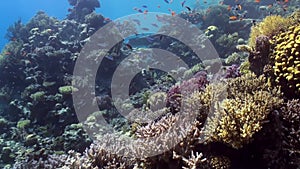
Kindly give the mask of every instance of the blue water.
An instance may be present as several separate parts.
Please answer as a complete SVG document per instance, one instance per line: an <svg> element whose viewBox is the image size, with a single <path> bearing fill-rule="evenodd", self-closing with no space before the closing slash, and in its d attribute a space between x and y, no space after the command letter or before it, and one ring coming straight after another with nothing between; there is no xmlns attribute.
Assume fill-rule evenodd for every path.
<svg viewBox="0 0 300 169"><path fill-rule="evenodd" d="M68 2L68 0L2 0L0 7L0 50L4 47L8 40L4 38L7 31L7 28L19 19L21 19L22 23L26 23L31 18L39 11L44 11L50 16L55 17L59 19L64 19L68 13L67 10L71 7ZM179 12L186 9L181 7L181 2L184 0L174 0L171 4L167 4L164 0L108 0L100 0L101 8L97 9L97 13L101 13L105 17L112 19L116 19L124 16L137 13L138 12L132 9L136 7L145 10L142 6L146 5L149 12L157 12L170 13L169 9L170 9L178 13ZM193 0L186 0L185 6L192 6L197 1ZM204 6L202 7L208 6L211 2L216 3L217 0L208 0L208 4L200 4Z"/></svg>

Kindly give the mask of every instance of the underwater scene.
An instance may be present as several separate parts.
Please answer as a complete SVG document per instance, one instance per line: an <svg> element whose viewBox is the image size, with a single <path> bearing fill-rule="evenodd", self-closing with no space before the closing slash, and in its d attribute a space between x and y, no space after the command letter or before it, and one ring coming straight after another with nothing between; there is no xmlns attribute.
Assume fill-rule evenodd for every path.
<svg viewBox="0 0 300 169"><path fill-rule="evenodd" d="M7 169L300 169L300 0L99 0L14 0L1 3L0 72L0 168Z"/></svg>

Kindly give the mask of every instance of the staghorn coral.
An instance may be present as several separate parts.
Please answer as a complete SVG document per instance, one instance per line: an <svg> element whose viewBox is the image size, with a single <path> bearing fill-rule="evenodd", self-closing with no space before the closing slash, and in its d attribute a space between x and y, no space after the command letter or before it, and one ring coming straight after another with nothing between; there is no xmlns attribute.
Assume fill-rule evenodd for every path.
<svg viewBox="0 0 300 169"><path fill-rule="evenodd" d="M203 158L203 154L201 153L196 152L195 154L192 150L190 157L188 158L185 157L177 154L174 150L173 152L173 158L175 159L179 159L183 161L188 167L181 167L184 169L196 169L201 167L204 168L204 166L207 160L206 158Z"/></svg>
<svg viewBox="0 0 300 169"><path fill-rule="evenodd" d="M225 156L213 156L208 159L211 167L214 169L229 169L231 165L231 162L229 158Z"/></svg>
<svg viewBox="0 0 300 169"><path fill-rule="evenodd" d="M247 74L240 77L233 79L229 79L227 82L228 93L227 98L223 100L216 105L216 109L217 119L209 119L209 125L207 132L212 132L213 134L209 141L218 142L223 142L227 144L236 149L240 148L249 143L252 139L253 135L261 129L267 118L267 116L271 111L279 106L282 102L280 95L277 90L269 90L267 85L265 83L266 79L263 77L256 78L254 74ZM217 130L211 130L215 128Z"/></svg>
<svg viewBox="0 0 300 169"><path fill-rule="evenodd" d="M296 96L300 94L300 25L296 25L291 27L286 31L279 34L274 37L275 46L273 51L271 54L271 59L274 60L273 70L275 78L275 83L281 86L286 96Z"/></svg>

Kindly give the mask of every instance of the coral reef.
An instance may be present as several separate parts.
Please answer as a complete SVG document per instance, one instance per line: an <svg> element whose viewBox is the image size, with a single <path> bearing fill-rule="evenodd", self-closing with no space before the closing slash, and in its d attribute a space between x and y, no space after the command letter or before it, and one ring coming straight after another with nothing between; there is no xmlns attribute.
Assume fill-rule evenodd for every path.
<svg viewBox="0 0 300 169"><path fill-rule="evenodd" d="M288 17L277 16L277 15L266 17L262 22L257 25L252 27L249 42L250 47L242 47L250 53L248 59L250 63L250 70L259 75L264 74L270 79L269 81L274 85L280 86L285 96L291 98L297 98L299 90L299 79L298 74L299 70L298 66L299 54L299 14L298 16L299 11L295 11L293 14ZM242 49L241 47L238 48Z"/></svg>
<svg viewBox="0 0 300 169"><path fill-rule="evenodd" d="M77 21L83 21L86 15L90 14L91 13L96 9L94 8L99 8L100 6L100 2L97 0L68 0L70 5L74 7L71 9L70 10L70 14L68 15L68 19L73 19Z"/></svg>
<svg viewBox="0 0 300 169"><path fill-rule="evenodd" d="M205 72L205 62L214 66L215 60L199 60L188 46L179 41L166 36L151 35L153 43L145 38L133 37L126 45L125 40L118 43L108 52L113 57L104 59L96 78L95 97L92 104L97 105L100 110L90 114L83 124L78 123L72 101L72 93L80 91L71 85L72 79L82 87L90 87L88 78L71 77L74 65L84 44L89 41L89 37L110 20L94 12L100 5L99 0L69 0L71 8L66 19L58 20L40 11L26 24L18 21L8 29L7 37L9 41L0 55L0 168L49 168L76 169L109 168L132 169L164 168L169 169L190 168L194 169L261 168L299 168L300 127L300 101L292 98L299 98L300 82L300 51L299 26L300 10L289 17L272 15L253 23L248 45L245 45L252 19L229 20L230 16L236 16L236 8L244 8L251 10L247 15L259 18L264 15L253 15L260 8L253 8L253 2L247 1L241 3L239 7L234 0L226 0L225 5L220 4L204 10L198 8L177 15L191 22L204 31L204 35L190 38L191 44L198 48L207 36L216 47L226 66L216 83L211 79L212 75ZM180 68L168 74L157 70L143 70L132 81L129 88L130 98L125 101L112 99L109 90L112 74L122 60L136 52L127 64L139 67L140 62L146 64L153 61L150 57L152 51L137 46L163 49L177 54L191 69ZM143 148L144 142L138 142L132 147L116 145L112 147L106 146L114 141L121 141L123 136L135 139L145 139L150 144ZM129 22L117 23L125 33L136 30L138 25ZM126 121L115 108L115 104L130 110L127 117L136 121ZM118 138L106 132L110 130L100 121L104 119L122 136ZM135 153L139 158L121 155L128 151ZM148 156L150 151L160 152L162 148L167 150L154 156ZM100 62L99 55L87 56L95 62ZM86 133L91 133L101 140L91 140ZM171 22L177 30L181 30L181 25ZM171 75L177 75L179 80L176 84ZM172 131L174 125L179 122L178 130ZM250 55L241 66L247 51ZM163 134L161 140L150 140ZM296 7L299 0L289 3ZM180 35L180 31L173 31L173 35ZM130 42L132 49L127 48ZM145 122L139 119L152 120ZM279 93L279 87L284 94Z"/></svg>

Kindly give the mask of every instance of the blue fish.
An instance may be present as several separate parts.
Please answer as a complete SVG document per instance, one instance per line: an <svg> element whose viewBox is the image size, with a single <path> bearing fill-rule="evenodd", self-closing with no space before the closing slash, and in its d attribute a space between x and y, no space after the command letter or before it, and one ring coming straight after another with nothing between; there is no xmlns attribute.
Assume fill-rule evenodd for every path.
<svg viewBox="0 0 300 169"><path fill-rule="evenodd" d="M165 2L169 4L169 1L168 0L164 0Z"/></svg>
<svg viewBox="0 0 300 169"><path fill-rule="evenodd" d="M181 6L184 7L184 5L186 1L187 0L183 0L185 1L181 2Z"/></svg>
<svg viewBox="0 0 300 169"><path fill-rule="evenodd" d="M147 5L144 5L141 7L146 8L147 8Z"/></svg>

